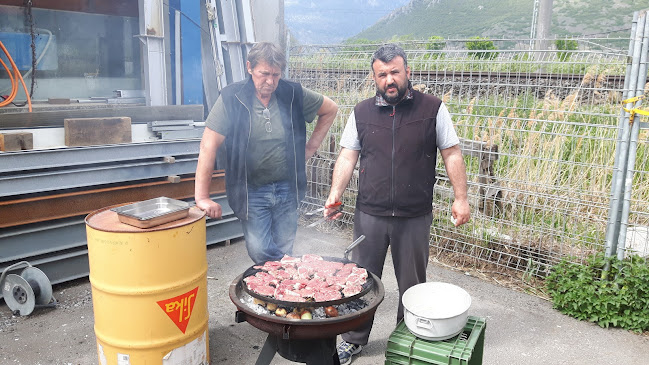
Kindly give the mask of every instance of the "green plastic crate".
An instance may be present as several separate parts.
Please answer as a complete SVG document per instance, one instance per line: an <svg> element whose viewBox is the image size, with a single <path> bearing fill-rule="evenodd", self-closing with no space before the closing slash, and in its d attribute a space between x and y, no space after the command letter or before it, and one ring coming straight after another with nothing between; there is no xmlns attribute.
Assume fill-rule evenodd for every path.
<svg viewBox="0 0 649 365"><path fill-rule="evenodd" d="M486 323L484 318L469 316L463 332L452 338L441 341L431 341L422 339L413 335L402 320L389 338L386 353L385 365L481 365L482 361Z"/></svg>

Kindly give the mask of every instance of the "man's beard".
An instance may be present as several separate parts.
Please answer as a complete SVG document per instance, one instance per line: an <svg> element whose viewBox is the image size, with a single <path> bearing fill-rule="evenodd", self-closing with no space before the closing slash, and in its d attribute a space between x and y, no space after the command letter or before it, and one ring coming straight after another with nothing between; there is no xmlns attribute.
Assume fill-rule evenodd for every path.
<svg viewBox="0 0 649 365"><path fill-rule="evenodd" d="M403 85L403 88L399 85L395 84L391 84L386 87L386 90L391 87L395 86L397 89L397 94L394 96L388 96L385 91L381 92L379 89L379 93L387 103L391 104L395 104L401 100L406 94L408 89L408 84Z"/></svg>

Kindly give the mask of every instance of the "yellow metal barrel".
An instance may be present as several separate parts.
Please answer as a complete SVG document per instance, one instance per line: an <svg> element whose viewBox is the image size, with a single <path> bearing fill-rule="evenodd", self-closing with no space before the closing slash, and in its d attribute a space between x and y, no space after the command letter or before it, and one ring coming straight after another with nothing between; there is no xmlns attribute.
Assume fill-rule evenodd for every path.
<svg viewBox="0 0 649 365"><path fill-rule="evenodd" d="M130 365L151 364L176 365L209 365L207 289L206 232L204 212L196 208L191 208L187 217L150 228L138 228L120 222L116 213L108 207L89 214L86 218L89 263L98 357L100 365Z"/></svg>

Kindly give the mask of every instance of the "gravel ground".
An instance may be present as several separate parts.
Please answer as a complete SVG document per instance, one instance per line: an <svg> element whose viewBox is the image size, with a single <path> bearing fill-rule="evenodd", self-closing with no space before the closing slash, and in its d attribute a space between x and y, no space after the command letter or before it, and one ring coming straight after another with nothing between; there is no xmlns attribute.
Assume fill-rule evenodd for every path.
<svg viewBox="0 0 649 365"><path fill-rule="evenodd" d="M647 365L649 357L649 338L618 329L604 329L589 323L577 321L552 309L551 303L540 298L492 284L465 272L452 270L433 263L429 267L428 280L454 283L468 291L472 298L471 314L487 320L483 365L519 364L600 364ZM57 308L37 308L30 316L14 317L4 302L0 301L0 364L43 365L47 364L66 365L98 364L93 326L93 314L90 283L86 278L54 286L54 295L59 302ZM254 364L266 337L265 333L247 323L234 323L235 308L227 294L230 283L252 263L248 259L243 240L238 239L228 246L219 243L208 248L208 286L209 338L211 364ZM388 257L382 281L386 290L385 299L378 309L370 341L359 356L354 357L353 365L375 365L384 363L387 340L394 328L398 298L392 265ZM325 256L341 256L350 241L347 235L300 227L295 246L295 254L313 253ZM276 355L272 364L285 365L293 363Z"/></svg>

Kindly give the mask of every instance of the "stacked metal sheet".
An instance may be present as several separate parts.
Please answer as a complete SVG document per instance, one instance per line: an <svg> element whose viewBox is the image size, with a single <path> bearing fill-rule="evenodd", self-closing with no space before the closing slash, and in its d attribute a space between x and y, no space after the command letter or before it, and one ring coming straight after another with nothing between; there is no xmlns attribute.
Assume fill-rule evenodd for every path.
<svg viewBox="0 0 649 365"><path fill-rule="evenodd" d="M164 140L176 139L197 138L201 138L204 128L204 123L200 122L196 123L192 120L166 120L162 121L153 121L148 123L148 128L155 134Z"/></svg>
<svg viewBox="0 0 649 365"><path fill-rule="evenodd" d="M162 185L162 192L177 192L174 198L193 203L193 176L195 172L199 149L199 139L191 140L163 141L113 145L7 152L0 154L0 254L0 273L13 264L24 260L41 269L54 284L89 275L84 217L89 211L120 203L125 203L124 199L145 196L153 186ZM228 205L223 181L213 179L212 197L223 207L223 220L207 220L207 246L242 236L241 226ZM29 217L31 212L23 211L24 217L2 217L17 204L39 207L35 209L51 211L51 215L34 220ZM169 176L179 176L182 181L176 184L169 182ZM180 193L178 187L183 184L186 186ZM76 199L81 194L82 200Z"/></svg>

